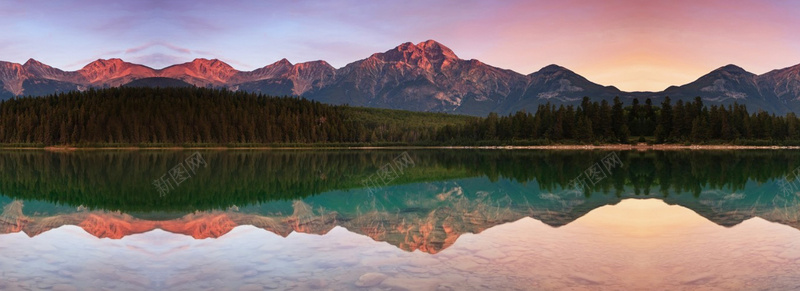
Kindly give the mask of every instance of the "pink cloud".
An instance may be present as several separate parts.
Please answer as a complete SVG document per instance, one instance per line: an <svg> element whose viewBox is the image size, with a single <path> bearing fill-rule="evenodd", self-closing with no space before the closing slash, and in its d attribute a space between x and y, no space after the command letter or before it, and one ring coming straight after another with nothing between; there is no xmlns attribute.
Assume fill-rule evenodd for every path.
<svg viewBox="0 0 800 291"><path fill-rule="evenodd" d="M125 50L125 54L133 54L141 52L151 48L166 48L172 51L185 54L191 54L192 50L168 43L166 42L157 41L153 42L150 42L143 45L131 48Z"/></svg>
<svg viewBox="0 0 800 291"><path fill-rule="evenodd" d="M179 56L161 53L154 53L150 54L131 57L129 61L135 63L141 64L145 64L153 68L158 69L166 67L171 65L178 64L189 61L187 58Z"/></svg>

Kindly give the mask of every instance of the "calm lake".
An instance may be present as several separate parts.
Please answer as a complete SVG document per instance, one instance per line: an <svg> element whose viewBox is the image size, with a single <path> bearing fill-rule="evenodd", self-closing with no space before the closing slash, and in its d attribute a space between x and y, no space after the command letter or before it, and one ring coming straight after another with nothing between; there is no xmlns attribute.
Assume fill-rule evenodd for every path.
<svg viewBox="0 0 800 291"><path fill-rule="evenodd" d="M544 290L788 290L800 288L800 182L794 179L800 165L799 151L603 151L453 150L384 150L78 151L74 152L0 151L0 290Z"/></svg>

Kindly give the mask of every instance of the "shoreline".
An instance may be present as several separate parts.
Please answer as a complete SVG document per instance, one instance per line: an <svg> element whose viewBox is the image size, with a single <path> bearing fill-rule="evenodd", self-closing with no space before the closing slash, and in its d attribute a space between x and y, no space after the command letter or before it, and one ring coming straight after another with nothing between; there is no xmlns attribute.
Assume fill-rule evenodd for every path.
<svg viewBox="0 0 800 291"><path fill-rule="evenodd" d="M127 151L150 150L234 150L384 150L407 149L474 149L497 150L636 150L640 151L655 150L785 150L800 149L800 146L751 146L729 145L695 145L661 144L654 145L640 144L633 145L625 144L604 144L602 145L554 145L532 146L343 146L315 147L311 146L291 147L222 147L218 146L204 147L181 147L177 146L165 147L82 147L60 146L36 147L6 147L0 146L0 150L41 150L55 152L70 152L90 150L114 150Z"/></svg>

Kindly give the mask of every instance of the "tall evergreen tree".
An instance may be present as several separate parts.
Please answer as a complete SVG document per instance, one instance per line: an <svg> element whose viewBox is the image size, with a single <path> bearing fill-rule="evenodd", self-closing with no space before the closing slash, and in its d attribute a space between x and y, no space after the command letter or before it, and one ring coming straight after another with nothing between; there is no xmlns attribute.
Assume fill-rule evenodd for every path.
<svg viewBox="0 0 800 291"><path fill-rule="evenodd" d="M639 99L633 99L629 114L628 115L627 124L629 128L632 135L637 136L642 136L641 115L640 117L641 112L641 108L639 104Z"/></svg>
<svg viewBox="0 0 800 291"><path fill-rule="evenodd" d="M670 98L667 95L661 105L660 112L658 119L658 124L655 131L656 139L658 143L668 142L672 131L672 122L673 116Z"/></svg>
<svg viewBox="0 0 800 291"><path fill-rule="evenodd" d="M623 105L618 96L616 96L613 101L613 105L611 115L611 124L614 134L616 142L627 143L628 136L629 134L629 130L626 124L626 118L624 112Z"/></svg>
<svg viewBox="0 0 800 291"><path fill-rule="evenodd" d="M642 131L639 133L642 135L651 136L655 135L655 131L657 123L657 116L654 107L650 98L645 100L644 113L644 118L642 124Z"/></svg>
<svg viewBox="0 0 800 291"><path fill-rule="evenodd" d="M601 103L598 115L599 115L598 121L600 122L600 133L604 141L614 141L617 139L613 129L611 108L609 104L606 100L602 100Z"/></svg>

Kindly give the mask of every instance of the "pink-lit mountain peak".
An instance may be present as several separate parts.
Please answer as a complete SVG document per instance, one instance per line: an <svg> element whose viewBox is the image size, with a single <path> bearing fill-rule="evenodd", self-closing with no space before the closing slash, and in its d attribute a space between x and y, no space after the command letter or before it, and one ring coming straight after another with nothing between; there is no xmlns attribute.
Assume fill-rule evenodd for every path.
<svg viewBox="0 0 800 291"><path fill-rule="evenodd" d="M214 68L227 69L234 70L231 66L224 62L218 59L214 59L197 58L192 61L193 62L188 63L198 67L205 67Z"/></svg>
<svg viewBox="0 0 800 291"><path fill-rule="evenodd" d="M438 72L446 68L455 63L462 61L447 47L433 40L429 40L415 44L409 42L403 43L391 50L381 53L374 54L363 62L361 62L361 66L371 67L382 66L386 64L404 71L409 69L414 70L420 69L429 73Z"/></svg>
<svg viewBox="0 0 800 291"><path fill-rule="evenodd" d="M325 61L321 60L311 61L307 62L299 63L292 65L293 71L300 73L304 71L324 71L332 73L335 71L335 68Z"/></svg>
<svg viewBox="0 0 800 291"><path fill-rule="evenodd" d="M293 64L285 58L284 58L276 62L249 72L243 72L239 78L243 81L253 81L263 79L267 79L276 78L282 76L286 74L292 70Z"/></svg>
<svg viewBox="0 0 800 291"><path fill-rule="evenodd" d="M291 70L294 65L288 60L288 59L284 58L280 60L259 69L255 70L255 72L271 72L277 76L278 75L285 73L290 70Z"/></svg>
<svg viewBox="0 0 800 291"><path fill-rule="evenodd" d="M99 59L88 64L77 72L85 78L90 84L101 84L107 86L117 86L129 82L134 79L152 77L156 76L155 70L145 66L126 62L118 58L112 58L110 59Z"/></svg>
<svg viewBox="0 0 800 291"><path fill-rule="evenodd" d="M113 58L109 59L99 59L88 64L78 71L85 75L91 73L103 73L100 75L107 75L116 73L137 74L141 74L143 73L147 75L153 74L155 70L146 66L132 63L126 62L119 58Z"/></svg>
<svg viewBox="0 0 800 291"><path fill-rule="evenodd" d="M375 54L371 57L380 59L386 62L399 62L414 63L420 60L434 61L453 60L458 60L458 58L452 50L445 46L433 40L429 40L415 45L411 42L407 42L400 45L391 50L381 53Z"/></svg>
<svg viewBox="0 0 800 291"><path fill-rule="evenodd" d="M288 59L284 58L280 60L273 63L262 68L257 69L256 71L271 68L281 68L299 70L310 68L316 68L320 67L325 68L329 68L334 70L336 69L327 62L323 60L319 60L297 63L292 64Z"/></svg>
<svg viewBox="0 0 800 291"><path fill-rule="evenodd" d="M442 44L436 41L432 40L428 40L417 44L417 47L426 53L426 56L431 57L443 57L446 59L450 59L454 60L459 59L457 55L449 48Z"/></svg>
<svg viewBox="0 0 800 291"><path fill-rule="evenodd" d="M40 67L51 67L38 61L32 58L30 58L22 65L27 68Z"/></svg>
<svg viewBox="0 0 800 291"><path fill-rule="evenodd" d="M273 65L288 66L293 66L293 65L288 59L284 58L282 58L282 59L274 63Z"/></svg>
<svg viewBox="0 0 800 291"><path fill-rule="evenodd" d="M336 69L326 62L321 60L293 64L285 58L284 58L276 62L250 72L244 72L239 76L243 80L247 79L252 80L270 79L272 78L285 77L289 78L296 77L308 71L315 72L324 72L327 74L332 74Z"/></svg>
<svg viewBox="0 0 800 291"><path fill-rule="evenodd" d="M54 80L77 83L85 82L85 77L77 72L66 72L43 63L31 58L25 62L22 66L27 73L32 77L44 79Z"/></svg>
<svg viewBox="0 0 800 291"><path fill-rule="evenodd" d="M181 67L186 68L200 76L216 76L224 80L235 74L238 71L228 64L218 59L195 58L193 61L172 67ZM166 68L162 71L167 72L169 68Z"/></svg>
<svg viewBox="0 0 800 291"><path fill-rule="evenodd" d="M193 84L208 82L219 85L225 83L238 73L238 71L223 61L216 59L197 58L190 62L171 66L158 71L158 76L165 77L174 78L183 80Z"/></svg>
<svg viewBox="0 0 800 291"><path fill-rule="evenodd" d="M88 64L81 69L83 70L87 69L104 68L118 68L123 66L126 64L130 64L125 62L122 59L118 58L111 58L109 59L98 59Z"/></svg>

